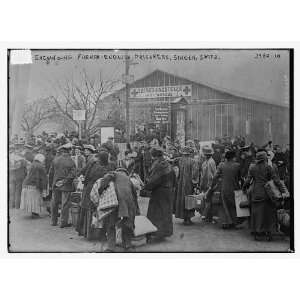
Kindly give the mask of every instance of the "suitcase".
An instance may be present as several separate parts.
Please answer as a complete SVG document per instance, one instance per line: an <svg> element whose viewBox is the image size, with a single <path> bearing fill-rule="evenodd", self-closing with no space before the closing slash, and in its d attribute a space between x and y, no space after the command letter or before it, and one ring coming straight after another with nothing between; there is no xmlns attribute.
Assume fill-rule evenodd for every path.
<svg viewBox="0 0 300 300"><path fill-rule="evenodd" d="M204 200L204 193L201 193L197 195L189 195L185 196L185 209L189 210L196 209L200 208L202 203Z"/></svg>

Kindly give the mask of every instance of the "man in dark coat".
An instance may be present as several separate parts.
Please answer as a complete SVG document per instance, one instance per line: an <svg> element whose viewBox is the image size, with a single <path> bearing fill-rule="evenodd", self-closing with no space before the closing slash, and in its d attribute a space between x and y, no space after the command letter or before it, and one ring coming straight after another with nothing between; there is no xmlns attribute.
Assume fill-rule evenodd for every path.
<svg viewBox="0 0 300 300"><path fill-rule="evenodd" d="M240 149L240 156L238 161L240 165L240 173L242 182L242 186L248 174L248 172L250 164L254 162L251 151L250 150L250 146L246 146Z"/></svg>
<svg viewBox="0 0 300 300"><path fill-rule="evenodd" d="M113 170L110 166L108 160L109 153L105 151L100 151L95 157L92 161L90 161L82 174L84 179L84 185L81 202L80 203L80 208L78 220L76 227L76 231L77 231L79 235L83 235L85 237L89 240L100 239L101 233L99 230L92 228L91 224L92 222L92 217L94 210L90 197L91 190L95 182L109 172Z"/></svg>
<svg viewBox="0 0 300 300"><path fill-rule="evenodd" d="M240 167L239 163L238 163L233 160L235 156L235 152L230 150L225 153L225 157L226 161L220 163L217 169L217 172L213 179L212 184L212 188L216 185L219 178L223 179L222 180L221 189L221 196L223 207L223 212L224 214L222 227L225 229L234 228L237 220L235 202L235 196L234 191L240 189Z"/></svg>
<svg viewBox="0 0 300 300"><path fill-rule="evenodd" d="M145 186L145 190L152 191L149 203L147 214L147 218L156 226L158 230L154 233L147 237L148 242L160 240L173 234L172 211L172 205L174 193L175 179L175 175L173 170L169 163L163 158L163 150L159 148L155 148L150 151L154 161L151 170L149 180Z"/></svg>
<svg viewBox="0 0 300 300"><path fill-rule="evenodd" d="M190 220L194 215L194 210L189 210L185 209L185 196L193 194L193 190L195 183L198 183L199 177L199 172L198 165L195 160L191 156L191 148L187 147L183 147L180 152L182 157L178 158L174 163L179 169L179 175L178 180L176 186L175 198L174 203L174 213L176 218L184 219L183 225L191 225L194 223Z"/></svg>
<svg viewBox="0 0 300 300"><path fill-rule="evenodd" d="M45 163L46 173L48 174L54 158L55 157L53 151L53 146L49 145L48 144L45 148Z"/></svg>
<svg viewBox="0 0 300 300"><path fill-rule="evenodd" d="M50 170L49 179L49 183L52 187L53 192L53 196L51 202L51 225L56 227L58 216L58 205L61 200L61 219L60 226L61 228L69 226L68 221L69 216L70 200L70 196L74 189L73 181L76 175L76 167L74 162L71 157L70 152L73 144L67 144L60 147L59 151L60 150L62 154L54 159L52 166Z"/></svg>
<svg viewBox="0 0 300 300"><path fill-rule="evenodd" d="M218 166L222 159L222 146L218 144L213 144L212 147L214 151L214 152L212 156L213 160L214 159L216 166Z"/></svg>

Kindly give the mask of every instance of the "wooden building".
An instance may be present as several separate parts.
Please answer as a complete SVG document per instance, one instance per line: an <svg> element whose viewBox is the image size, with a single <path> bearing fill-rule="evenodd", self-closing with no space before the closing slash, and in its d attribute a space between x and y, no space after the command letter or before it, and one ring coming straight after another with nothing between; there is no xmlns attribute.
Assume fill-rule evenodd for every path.
<svg viewBox="0 0 300 300"><path fill-rule="evenodd" d="M284 144L289 143L289 107L282 105L275 105L262 100L249 98L233 92L226 91L180 77L160 70L157 70L130 84L129 99L130 123L130 130L131 136L139 130L147 131L152 128L158 128L163 135L169 134L172 138L189 139L197 139L201 141L209 141L226 135L232 137L241 135L246 137L247 141L261 145L270 140L275 144ZM125 120L125 87L104 98L101 106L99 120L106 119L108 112L118 110L121 120Z"/></svg>

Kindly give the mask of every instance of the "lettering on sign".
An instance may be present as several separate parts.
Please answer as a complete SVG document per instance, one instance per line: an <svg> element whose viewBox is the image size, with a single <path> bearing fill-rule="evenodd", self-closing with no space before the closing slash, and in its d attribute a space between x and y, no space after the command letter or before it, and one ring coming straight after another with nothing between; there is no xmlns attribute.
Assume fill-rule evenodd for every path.
<svg viewBox="0 0 300 300"><path fill-rule="evenodd" d="M153 112L153 116L155 120L155 123L168 123L169 119L169 111L170 111L169 107L165 107L157 106L159 107L155 107Z"/></svg>
<svg viewBox="0 0 300 300"><path fill-rule="evenodd" d="M130 97L133 98L149 98L170 97L176 97L185 96L187 97L192 95L192 85L179 85L175 86L165 86L151 87L131 88L130 91Z"/></svg>

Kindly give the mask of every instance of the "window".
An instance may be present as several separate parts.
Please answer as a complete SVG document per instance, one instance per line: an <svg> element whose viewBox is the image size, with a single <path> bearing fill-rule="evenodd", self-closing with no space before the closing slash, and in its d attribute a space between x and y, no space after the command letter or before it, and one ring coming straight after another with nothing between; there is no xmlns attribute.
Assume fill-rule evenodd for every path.
<svg viewBox="0 0 300 300"><path fill-rule="evenodd" d="M216 104L218 105L213 105L211 106L212 110L210 112L211 120L210 125L211 123L210 130L210 136L213 140L216 137L221 137L225 135L232 136L234 135L234 104ZM213 123L214 121L214 125L212 125Z"/></svg>

